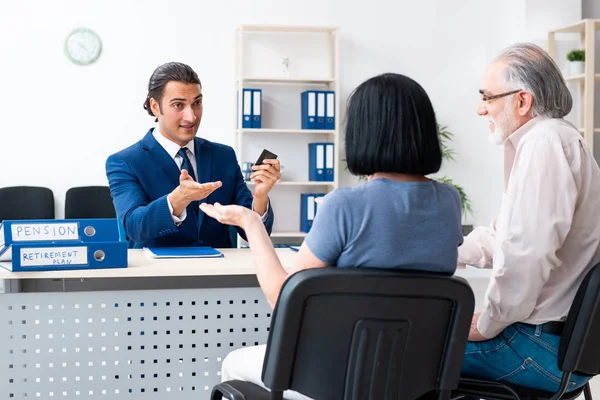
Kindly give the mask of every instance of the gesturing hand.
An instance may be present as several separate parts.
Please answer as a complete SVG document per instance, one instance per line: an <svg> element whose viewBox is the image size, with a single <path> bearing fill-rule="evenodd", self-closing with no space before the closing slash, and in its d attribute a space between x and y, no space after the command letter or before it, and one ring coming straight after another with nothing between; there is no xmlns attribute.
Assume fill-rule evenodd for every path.
<svg viewBox="0 0 600 400"><path fill-rule="evenodd" d="M215 219L223 224L238 226L245 230L249 222L253 218L259 218L258 214L245 207L236 205L230 205L224 206L218 203L213 205L206 203L200 204L200 209L207 215Z"/></svg>
<svg viewBox="0 0 600 400"><path fill-rule="evenodd" d="M188 203L188 204L192 201L198 201L202 200L206 198L214 191L222 186L222 181L202 183L195 182L185 169L182 169L180 176L180 183L179 188L182 196Z"/></svg>
<svg viewBox="0 0 600 400"><path fill-rule="evenodd" d="M215 190L222 186L222 182L220 181L204 183L197 183L189 175L187 170L183 169L180 175L180 183L178 187L174 189L168 197L168 199L173 209L173 215L177 216L181 215L187 206L193 201L199 201L205 199Z"/></svg>

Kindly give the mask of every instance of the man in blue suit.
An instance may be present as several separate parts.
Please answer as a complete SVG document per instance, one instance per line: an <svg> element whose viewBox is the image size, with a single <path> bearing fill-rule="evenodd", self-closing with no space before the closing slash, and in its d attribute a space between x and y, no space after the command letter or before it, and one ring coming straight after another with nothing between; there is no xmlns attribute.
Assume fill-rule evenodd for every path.
<svg viewBox="0 0 600 400"><path fill-rule="evenodd" d="M147 96L144 107L150 115L155 117L159 127L150 129L141 141L107 158L106 171L113 200L117 215L123 225L132 247L210 246L222 248L233 247L228 225L224 225L211 218L205 218L198 205L203 202L240 205L252 209L260 215L269 234L273 224L273 212L269 202L268 193L280 177L280 165L278 160L265 160L263 165L253 167L251 178L256 182L254 196L244 181L233 148L196 137L203 111L201 83L196 73L188 65L171 62L158 67L149 80ZM245 238L243 230L237 231Z"/></svg>

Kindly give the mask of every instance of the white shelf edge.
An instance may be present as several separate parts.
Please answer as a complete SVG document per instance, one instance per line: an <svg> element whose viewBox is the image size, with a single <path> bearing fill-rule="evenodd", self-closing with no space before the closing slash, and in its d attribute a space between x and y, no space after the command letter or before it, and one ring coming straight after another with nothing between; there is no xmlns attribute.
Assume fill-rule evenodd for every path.
<svg viewBox="0 0 600 400"><path fill-rule="evenodd" d="M251 82L260 83L271 83L278 84L276 83L287 84L326 84L335 83L336 79L334 78L299 78L277 77L255 77L245 76L241 78L243 82L253 83Z"/></svg>
<svg viewBox="0 0 600 400"><path fill-rule="evenodd" d="M316 26L291 26L269 25L242 25L237 28L243 32L276 32L299 33L330 33L338 31L340 29L338 27Z"/></svg>
<svg viewBox="0 0 600 400"><path fill-rule="evenodd" d="M304 129L278 129L264 128L258 129L248 128L240 129L242 133L270 133L293 134L329 134L334 135L338 132L335 130L326 130ZM236 132L240 132L239 128Z"/></svg>
<svg viewBox="0 0 600 400"><path fill-rule="evenodd" d="M594 131L594 133L600 133L600 128L596 128L592 131ZM584 129L580 128L582 129L579 129L580 134L581 133L584 133Z"/></svg>
<svg viewBox="0 0 600 400"><path fill-rule="evenodd" d="M573 24L556 29L549 31L552 33L578 33L582 32L585 28L585 20L581 20L574 24Z"/></svg>
<svg viewBox="0 0 600 400"><path fill-rule="evenodd" d="M279 238L299 238L304 237L308 234L304 232L287 232L284 231L280 232L272 232L270 236L270 237Z"/></svg>
<svg viewBox="0 0 600 400"><path fill-rule="evenodd" d="M585 75L583 74L578 74L580 75L566 76L565 76L564 80L568 82L575 81L582 81L585 79ZM595 74L594 76L596 81L599 81L600 79L600 74Z"/></svg>
<svg viewBox="0 0 600 400"><path fill-rule="evenodd" d="M586 21L590 21L594 23L594 30L596 31L600 30L600 19L594 18L586 18L588 19L583 19L573 24L549 31L551 33L577 33L584 34L586 26Z"/></svg>
<svg viewBox="0 0 600 400"><path fill-rule="evenodd" d="M318 181L306 181L302 182L296 181L280 181L275 184L275 187L280 186L333 186L333 187L337 186L336 182L328 181L327 182L323 181L324 182ZM251 181L246 181L247 185L251 186L255 185L255 182Z"/></svg>

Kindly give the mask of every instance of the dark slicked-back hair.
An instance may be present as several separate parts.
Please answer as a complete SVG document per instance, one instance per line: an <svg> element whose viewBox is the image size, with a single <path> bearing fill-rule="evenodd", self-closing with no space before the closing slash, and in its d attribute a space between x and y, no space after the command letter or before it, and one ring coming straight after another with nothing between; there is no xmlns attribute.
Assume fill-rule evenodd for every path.
<svg viewBox="0 0 600 400"><path fill-rule="evenodd" d="M345 145L348 169L354 175L371 175L378 172L417 174L425 175L437 172L441 168L442 156L434 110L426 92L416 81L399 74L387 73L372 78L359 85L350 96L347 109L346 140Z"/></svg>
<svg viewBox="0 0 600 400"><path fill-rule="evenodd" d="M165 86L168 82L173 81L189 84L199 84L201 87L201 82L196 73L191 67L185 64L177 62L170 62L162 65L155 69L148 82L148 94L143 106L150 116L154 116L150 106L150 98L154 98L158 103L160 108Z"/></svg>

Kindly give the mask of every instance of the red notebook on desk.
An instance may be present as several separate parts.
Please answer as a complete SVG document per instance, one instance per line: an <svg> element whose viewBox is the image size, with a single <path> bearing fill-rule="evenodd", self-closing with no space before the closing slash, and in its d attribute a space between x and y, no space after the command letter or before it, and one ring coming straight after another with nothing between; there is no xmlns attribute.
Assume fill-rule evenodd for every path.
<svg viewBox="0 0 600 400"><path fill-rule="evenodd" d="M144 251L152 258L214 258L225 257L220 251L208 246L199 246L197 247L156 247L144 248Z"/></svg>

